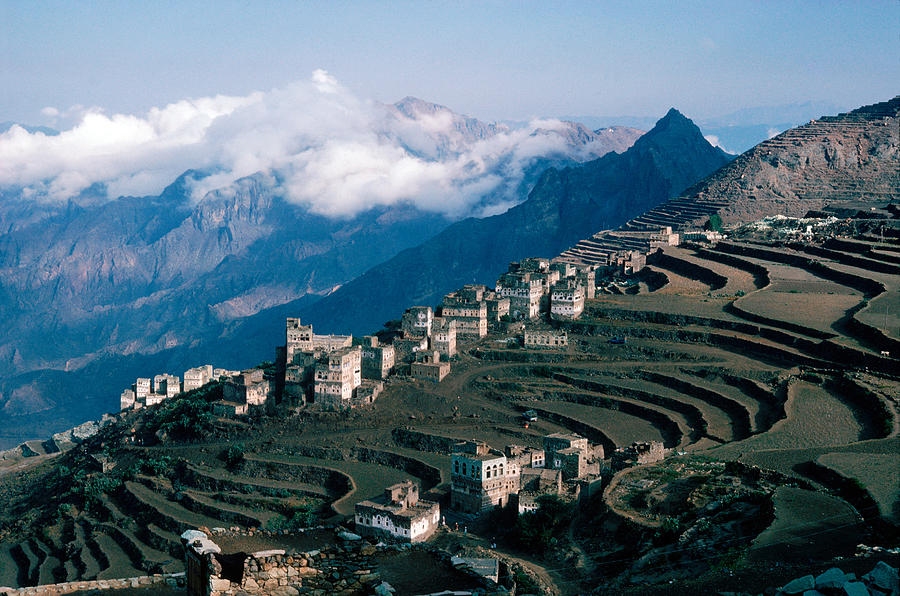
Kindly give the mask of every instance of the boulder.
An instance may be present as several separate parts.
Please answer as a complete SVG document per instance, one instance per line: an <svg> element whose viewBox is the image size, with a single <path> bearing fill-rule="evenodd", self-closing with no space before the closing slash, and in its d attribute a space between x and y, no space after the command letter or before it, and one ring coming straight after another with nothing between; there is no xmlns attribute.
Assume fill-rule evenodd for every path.
<svg viewBox="0 0 900 596"><path fill-rule="evenodd" d="M815 579L815 588L820 590L823 589L835 589L839 588L848 581L846 574L839 568L833 567L818 575Z"/></svg>
<svg viewBox="0 0 900 596"><path fill-rule="evenodd" d="M866 586L861 582L847 582L842 586L843 592L846 596L870 596L870 593Z"/></svg>
<svg viewBox="0 0 900 596"><path fill-rule="evenodd" d="M808 575L793 580L782 586L781 591L786 594L801 594L807 590L811 590L815 588L815 580L812 575Z"/></svg>
<svg viewBox="0 0 900 596"><path fill-rule="evenodd" d="M879 561L871 572L863 576L863 580L881 590L889 593L898 590L898 570L892 567L883 561Z"/></svg>

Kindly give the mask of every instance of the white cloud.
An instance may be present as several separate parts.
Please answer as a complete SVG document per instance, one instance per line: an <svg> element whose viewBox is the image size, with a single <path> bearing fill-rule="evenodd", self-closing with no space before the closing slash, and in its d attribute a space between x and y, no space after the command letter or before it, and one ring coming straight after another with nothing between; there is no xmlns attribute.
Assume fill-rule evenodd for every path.
<svg viewBox="0 0 900 596"><path fill-rule="evenodd" d="M505 204L528 163L541 156L556 154L586 159L597 156L593 148L569 144L565 135L568 125L557 121L534 121L530 126L512 131L501 127L479 139L457 126L456 116L445 109L415 114L411 118L383 104L357 98L324 70L315 70L309 80L264 93L258 92L242 97L221 96L182 100L140 115L106 114L101 110L77 107L62 111L48 106L42 112L48 117L76 115L77 123L53 137L15 127L0 135L0 186L20 186L26 195L63 200L97 183L105 184L109 196L157 194L185 170L206 168L216 173L194 183L195 199L256 172L277 173L286 197L317 212L336 216L349 215L373 206L411 200L421 208L459 215L467 214L486 195L499 193L493 204ZM476 208L493 212L491 205L480 205Z"/></svg>

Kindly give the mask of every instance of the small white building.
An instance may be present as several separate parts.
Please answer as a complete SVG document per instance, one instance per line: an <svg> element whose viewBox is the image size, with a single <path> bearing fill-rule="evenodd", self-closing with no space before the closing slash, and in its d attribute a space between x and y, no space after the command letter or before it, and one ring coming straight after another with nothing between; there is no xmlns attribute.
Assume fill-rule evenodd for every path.
<svg viewBox="0 0 900 596"><path fill-rule="evenodd" d="M543 329L539 330L526 328L524 332L524 339L523 343L526 348L564 348L568 346L567 334L565 331L549 329Z"/></svg>
<svg viewBox="0 0 900 596"><path fill-rule="evenodd" d="M438 503L419 499L419 486L410 479L386 488L383 495L357 503L355 507L355 523L357 533L363 536L370 536L412 543L425 541L433 534L440 522L440 508Z"/></svg>

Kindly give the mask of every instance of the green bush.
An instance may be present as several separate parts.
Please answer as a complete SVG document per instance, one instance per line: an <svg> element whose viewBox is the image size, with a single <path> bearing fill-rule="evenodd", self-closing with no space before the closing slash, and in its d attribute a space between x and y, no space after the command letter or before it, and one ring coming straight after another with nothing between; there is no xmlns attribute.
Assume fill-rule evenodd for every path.
<svg viewBox="0 0 900 596"><path fill-rule="evenodd" d="M722 232L722 219L718 214L714 213L715 214L710 215L707 221L704 225L705 230L713 231Z"/></svg>
<svg viewBox="0 0 900 596"><path fill-rule="evenodd" d="M212 429L212 422L213 418L211 402L222 397L222 383L212 383L200 388L165 400L159 405L154 417L148 423L147 428L152 434L162 430L172 439L178 441L192 441L206 437Z"/></svg>
<svg viewBox="0 0 900 596"><path fill-rule="evenodd" d="M231 471L238 469L245 459L244 448L242 444L239 443L228 447L222 454L221 457L225 463L227 469Z"/></svg>
<svg viewBox="0 0 900 596"><path fill-rule="evenodd" d="M295 508L290 518L280 515L273 516L266 525L266 529L276 531L283 530L294 531L316 525L319 519L317 512L317 505L311 503Z"/></svg>
<svg viewBox="0 0 900 596"><path fill-rule="evenodd" d="M532 552L540 552L555 545L572 517L573 505L561 499L555 495L541 495L537 500L539 507L536 512L519 515L512 533L513 540L524 550Z"/></svg>

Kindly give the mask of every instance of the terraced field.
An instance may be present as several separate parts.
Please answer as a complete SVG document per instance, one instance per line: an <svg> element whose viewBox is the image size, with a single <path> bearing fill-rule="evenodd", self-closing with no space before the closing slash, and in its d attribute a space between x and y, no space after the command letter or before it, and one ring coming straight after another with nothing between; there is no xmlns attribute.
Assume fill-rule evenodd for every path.
<svg viewBox="0 0 900 596"><path fill-rule="evenodd" d="M555 324L567 330L571 346L561 351L534 351L502 346L494 336L464 347L449 377L440 385L393 378L372 408L343 415L315 413L284 403L276 416L246 424L218 424L216 433L201 442L144 446L107 437L105 449L119 464L112 473L92 472L88 478L121 477L121 483L102 487L86 506L57 509L57 502L42 509L44 532L10 534L0 549L0 585L29 585L65 580L114 577L182 569L179 533L196 526L284 527L326 519L345 519L357 501L379 494L386 485L411 477L438 496L447 490L450 447L461 439L480 439L499 449L510 443L539 447L543 434L574 431L611 450L637 441L658 440L674 451L771 470L806 488L784 488L774 494L775 522L755 540L754 556L774 558L786 548L807 549L812 536L836 531L834 545L855 544L875 528L880 537L896 526L900 504L898 413L900 350L881 355L896 337L896 292L900 277L888 271L900 254L882 243L842 241L817 254L759 241L731 241L712 247L670 248L651 266L670 281L655 292L645 283L638 294L604 294L589 302L581 320ZM70 452L56 458L74 469L86 464L83 455ZM547 573L569 587L580 580L561 568ZM521 412L536 409L540 420L524 427ZM861 256L888 266L869 271L856 259ZM9 472L41 478L39 465L32 470ZM624 346L607 343L612 336L628 337ZM227 450L240 444L240 457L229 459ZM130 420L120 428L140 427L140 420ZM810 507L834 514L810 515Z"/></svg>

